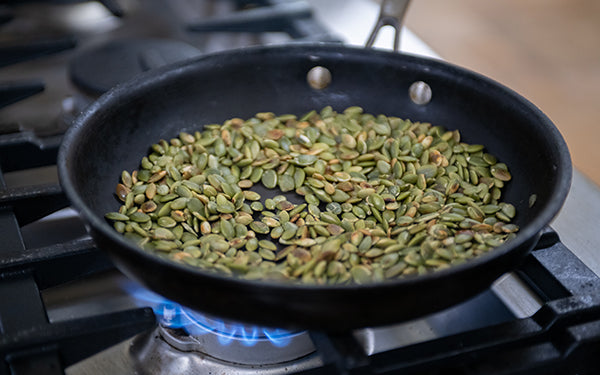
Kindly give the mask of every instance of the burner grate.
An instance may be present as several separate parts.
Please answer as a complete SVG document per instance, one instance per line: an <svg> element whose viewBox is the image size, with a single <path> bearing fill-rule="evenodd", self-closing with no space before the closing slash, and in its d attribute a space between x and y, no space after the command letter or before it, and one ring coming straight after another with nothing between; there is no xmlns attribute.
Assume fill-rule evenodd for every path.
<svg viewBox="0 0 600 375"><path fill-rule="evenodd" d="M150 309L140 309L60 322L50 323L40 294L40 290L91 274L100 272L113 267L105 255L99 252L88 238L40 248L31 249L26 247L22 238L20 226L67 205L67 201L57 185L28 187L16 189L6 189L2 170L0 170L0 231L1 244L0 251L0 344L0 374L62 374L65 367L144 330L154 327L155 319ZM41 147L32 147L38 151L17 159L4 157L13 147L24 144L10 136L0 136L0 151L2 167L13 170L34 165L41 165L54 162L56 150L45 150Z"/></svg>
<svg viewBox="0 0 600 375"><path fill-rule="evenodd" d="M77 44L75 38L71 37L61 37L57 38L49 38L23 42L17 44L1 46L0 49L0 68L21 62L43 57L74 48Z"/></svg>
<svg viewBox="0 0 600 375"><path fill-rule="evenodd" d="M9 82L0 84L0 109L6 106L27 98L44 90L44 83L38 80L31 80L27 81Z"/></svg>
<svg viewBox="0 0 600 375"><path fill-rule="evenodd" d="M243 7L240 11L220 16L215 16L205 20L187 25L186 30L199 33L216 32L247 32L254 33L277 32L284 32L296 40L307 40L339 42L339 39L330 34L313 16L310 5L305 1L298 0L294 1L286 1L277 0L273 1L259 1L253 2L239 1Z"/></svg>
<svg viewBox="0 0 600 375"><path fill-rule="evenodd" d="M533 316L482 328L368 356L365 355L360 344L352 334L334 335L312 331L311 336L321 357L327 359L323 367L300 372L305 375L338 373L343 374L416 374L423 375L446 374L527 374L531 375L564 374L596 374L600 369L600 361L597 356L600 351L600 294L600 279L559 241L555 231L547 230L540 241L543 246L535 249L518 272L526 282L544 298L546 303Z"/></svg>

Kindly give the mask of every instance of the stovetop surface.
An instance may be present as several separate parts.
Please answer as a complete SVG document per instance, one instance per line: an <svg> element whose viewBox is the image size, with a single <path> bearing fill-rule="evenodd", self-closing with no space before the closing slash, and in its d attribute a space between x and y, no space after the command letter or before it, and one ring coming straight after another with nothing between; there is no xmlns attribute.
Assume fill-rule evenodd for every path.
<svg viewBox="0 0 600 375"><path fill-rule="evenodd" d="M155 325L155 314L139 307L152 306L156 312L168 302L141 300L130 292L140 287L115 270L109 260L95 249L77 215L67 207L40 221L36 220L68 204L58 188L53 158L61 136L79 110L92 101L95 95L80 92L68 78L68 62L81 51L122 37L169 38L185 41L202 53L253 44L284 43L300 39L340 39L350 44L363 44L377 15L377 4L368 0L272 2L284 16L290 13L298 34L290 37L288 24L262 35L251 32L228 32L206 33L207 29L223 27L223 18L238 6L248 10L248 1L174 0L158 15L149 11L165 4L159 0L124 0L116 2L60 2L49 1L29 2L1 9L9 16L0 28L0 46L11 47L24 42L39 47L39 41L53 53L19 63L6 63L0 70L0 84L8 82L27 83L35 91L41 86L42 92L0 110L0 182L6 182L7 189L0 189L0 203L11 208L1 210L0 224L5 238L0 265L0 295L15 299L17 308L0 309L0 351L9 365L0 367L0 373L43 373L26 359L29 352L35 352L37 358L61 353L59 362L48 361L59 374L66 362L68 374L171 373L363 373L436 373L453 370L457 373L563 373L565 364L574 364L569 373L595 373L599 363L581 364L577 360L595 358L589 353L600 350L599 292L600 255L596 250L600 235L595 225L600 217L600 190L575 170L572 189L560 214L551 225L561 240L551 230L543 236L545 240L518 271L502 276L490 289L472 299L439 313L391 326L358 330L343 334L309 333L316 350L290 362L267 365L237 365L194 351L182 354L171 346ZM434 52L406 29L402 37L402 50L437 58ZM74 339L95 330L99 332L95 348L88 348ZM391 36L384 34L376 46L391 47ZM302 34L307 21L317 35ZM57 265L69 270L58 276L51 268ZM14 156L23 156L27 161L20 167ZM240 27L236 22L226 21L227 27ZM33 346L21 348L19 338ZM35 303L38 288L43 299ZM38 323L28 328L27 318ZM251 18L266 16L256 11ZM33 295L32 302L22 302ZM43 166L32 170L19 169Z"/></svg>

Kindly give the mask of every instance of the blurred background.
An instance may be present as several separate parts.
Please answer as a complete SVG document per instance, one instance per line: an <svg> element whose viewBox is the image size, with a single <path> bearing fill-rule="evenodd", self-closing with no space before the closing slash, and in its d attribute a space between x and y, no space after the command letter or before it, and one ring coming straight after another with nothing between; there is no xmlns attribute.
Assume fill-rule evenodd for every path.
<svg viewBox="0 0 600 375"><path fill-rule="evenodd" d="M406 25L446 60L483 74L513 89L531 101L553 120L567 141L574 165L597 184L600 183L600 2L596 0L512 0L496 1L462 0L445 1L433 0L416 0L411 2L406 18ZM543 157L543 155L531 155L531 157Z"/></svg>

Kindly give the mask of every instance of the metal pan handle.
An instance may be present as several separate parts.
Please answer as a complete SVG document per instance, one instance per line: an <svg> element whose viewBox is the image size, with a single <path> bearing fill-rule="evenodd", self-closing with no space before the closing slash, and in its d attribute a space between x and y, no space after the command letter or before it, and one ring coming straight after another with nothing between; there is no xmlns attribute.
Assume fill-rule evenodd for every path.
<svg viewBox="0 0 600 375"><path fill-rule="evenodd" d="M394 41L394 45L393 47L394 51L398 51L400 43L400 36L403 24L403 20L407 10L410 0L382 0L378 19L366 43L366 48L371 48L381 28L385 26L391 26L395 29Z"/></svg>

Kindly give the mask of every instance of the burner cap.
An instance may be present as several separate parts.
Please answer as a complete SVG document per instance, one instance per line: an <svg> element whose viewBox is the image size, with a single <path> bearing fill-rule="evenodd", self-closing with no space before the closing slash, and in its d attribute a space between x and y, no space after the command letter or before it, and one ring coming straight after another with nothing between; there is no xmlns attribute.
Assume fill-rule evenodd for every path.
<svg viewBox="0 0 600 375"><path fill-rule="evenodd" d="M126 39L114 40L96 47L82 51L71 60L69 66L69 73L71 81L81 90L91 95L100 95L119 83L125 82L139 73L171 63L198 56L201 52L196 48L184 42L166 39Z"/></svg>

